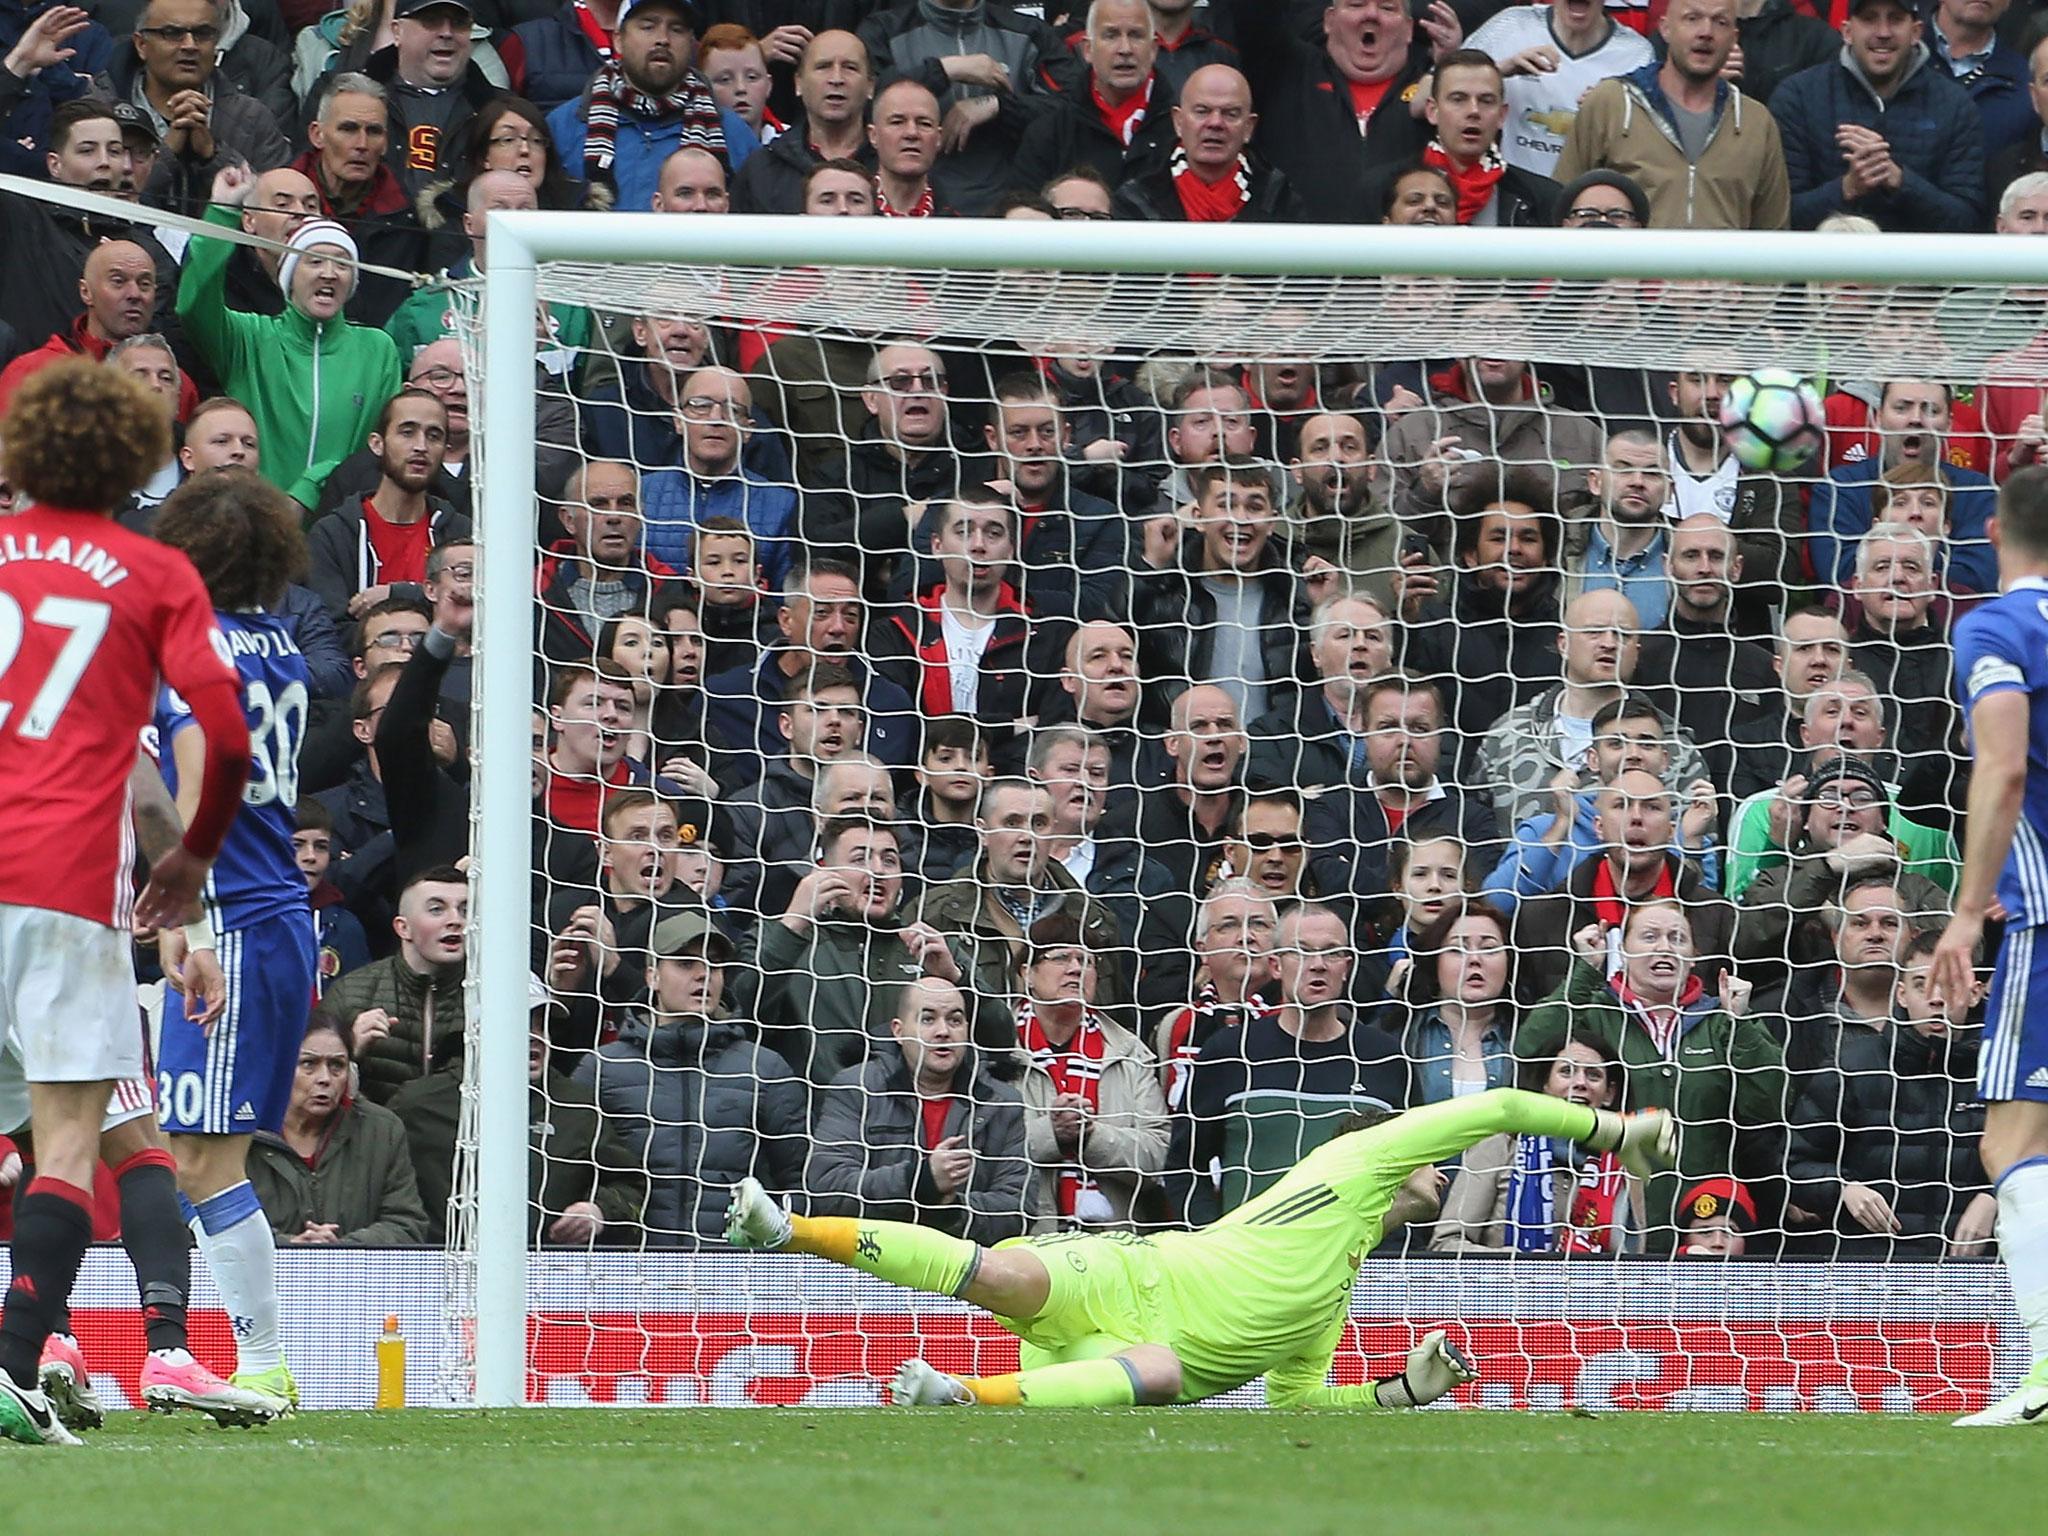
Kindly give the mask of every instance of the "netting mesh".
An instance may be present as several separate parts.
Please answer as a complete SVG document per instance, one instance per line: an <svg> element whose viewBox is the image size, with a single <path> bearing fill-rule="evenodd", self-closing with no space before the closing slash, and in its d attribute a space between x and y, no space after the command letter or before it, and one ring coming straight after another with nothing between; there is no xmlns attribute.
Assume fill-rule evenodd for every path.
<svg viewBox="0 0 2048 1536"><path fill-rule="evenodd" d="M1956 883L1966 765L1946 625L1997 585L1984 526L1998 477L2031 454L2048 366L2041 292L1788 283L1564 283L548 264L532 526L486 513L482 535L536 541L533 971L551 987L549 1064L535 1082L533 1239L554 1255L542 1331L565 1320L636 1401L683 1313L758 1332L772 1371L835 1392L811 1334L870 1330L869 1291L775 1258L675 1267L658 1250L718 1250L730 1184L751 1172L800 1210L922 1222L985 1242L1062 1230L1197 1230L1253 1197L1355 1120L1508 1084L1623 1108L1671 1107L1685 1128L1678 1169L1641 1185L1609 1156L1543 1136L1492 1135L1443 1168L1448 1186L1376 1249L1444 1279L1409 1322L1446 1321L1451 1290L1493 1306L1492 1265L1557 1257L1950 1262L1990 1253L1974 1063L1982 1013L1929 1002L1926 949ZM1687 1333L1695 1297L1743 1310L1743 1279L1667 1272L1630 1304L1625 1264L1608 1329L1577 1312L1540 1341L1518 1322L1485 1338L1500 1360L1559 1350L1584 1365L1663 1317L1668 1350L1746 1353ZM1795 471L1760 474L1730 458L1717 415L1731 374L1790 367L1827 396L1824 449ZM1772 1358L1870 1362L1869 1298L1820 1282L1798 1327L1761 1322ZM1980 1393L1995 1332L1981 1352L1882 1366L1908 1402ZM449 1225L456 1378L474 1295L473 1165L464 1168ZM960 1320L945 1308L885 1325L957 1350ZM484 367L472 292L457 296L473 394ZM461 1145L473 1154L474 1066Z"/></svg>

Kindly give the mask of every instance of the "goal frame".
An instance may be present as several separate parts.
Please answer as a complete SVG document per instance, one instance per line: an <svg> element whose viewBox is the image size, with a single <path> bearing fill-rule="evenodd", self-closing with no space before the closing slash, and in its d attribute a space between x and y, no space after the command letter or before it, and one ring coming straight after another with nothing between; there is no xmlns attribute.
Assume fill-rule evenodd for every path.
<svg viewBox="0 0 2048 1536"><path fill-rule="evenodd" d="M523 876L529 872L531 666L535 588L536 313L541 265L555 260L741 267L833 266L1350 277L1410 276L1479 279L1803 282L1815 280L1876 285L2048 284L2048 243L1972 235L1893 235L1864 239L1785 232L1641 231L1609 235L1569 230L1228 224L1167 230L1153 223L805 218L759 215L704 217L503 211L488 214L482 357L476 530L479 542L472 745L475 806L467 1000L471 1018L499 1022L474 1031L477 1093L474 1252L474 1403L482 1408L525 1405L529 1324L527 1047L524 1020L532 905L530 879L490 879L493 849L517 854Z"/></svg>

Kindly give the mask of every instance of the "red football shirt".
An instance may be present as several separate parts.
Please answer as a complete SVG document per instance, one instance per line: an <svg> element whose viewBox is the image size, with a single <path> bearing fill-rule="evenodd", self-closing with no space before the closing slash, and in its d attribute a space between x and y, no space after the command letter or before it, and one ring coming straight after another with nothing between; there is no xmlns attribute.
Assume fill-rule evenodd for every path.
<svg viewBox="0 0 2048 1536"><path fill-rule="evenodd" d="M152 720L160 679L184 695L221 682L239 687L204 586L184 555L94 514L35 507L0 522L0 828L0 903L64 912L125 929L133 901L128 782L140 735Z"/></svg>
<svg viewBox="0 0 2048 1536"><path fill-rule="evenodd" d="M392 523L378 512L369 497L363 499L364 517L367 535L378 566L374 585L424 581L426 561L431 547L431 518L423 517L409 524Z"/></svg>

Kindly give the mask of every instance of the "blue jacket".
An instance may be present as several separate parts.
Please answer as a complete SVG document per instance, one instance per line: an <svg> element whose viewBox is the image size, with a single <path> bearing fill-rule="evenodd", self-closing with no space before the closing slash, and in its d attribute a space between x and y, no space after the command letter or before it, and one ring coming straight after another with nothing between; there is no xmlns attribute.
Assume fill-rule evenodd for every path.
<svg viewBox="0 0 2048 1536"><path fill-rule="evenodd" d="M576 21L573 4L565 4L554 14L520 23L513 28L511 54L518 67L514 87L544 112L577 98L603 61Z"/></svg>
<svg viewBox="0 0 2048 1536"><path fill-rule="evenodd" d="M642 212L649 210L663 162L681 145L682 119L674 115L650 119L623 112L615 133L612 172L617 211ZM584 155L587 125L580 93L548 113L548 125L568 174L582 181L586 170ZM728 173L736 173L760 143L751 128L736 114L721 106L719 116L727 147Z"/></svg>
<svg viewBox="0 0 2048 1536"><path fill-rule="evenodd" d="M1853 579L1857 544L1873 524L1872 490L1879 477L1879 458L1841 465L1814 486L1809 506L1809 547L1817 578L1841 587ZM1994 593L1998 590L1997 558L1987 538L1986 525L1996 508L1996 493L1989 478L1979 472L1943 462L1938 471L1951 490L1949 536L1946 544L1944 569L1954 584L1979 592Z"/></svg>
<svg viewBox="0 0 2048 1536"><path fill-rule="evenodd" d="M769 591L779 591L793 558L797 498L793 487L773 484L742 466L738 474L706 481L685 468L662 468L643 475L641 498L647 552L678 572L691 568L691 540L696 527L710 517L732 517L754 533L756 558Z"/></svg>
<svg viewBox="0 0 2048 1536"><path fill-rule="evenodd" d="M1483 880L1482 894L1502 910L1512 914L1521 899L1544 895L1562 888L1573 872L1588 859L1600 855L1606 846L1597 829L1595 818L1596 789L1576 793L1574 822L1564 842L1553 846L1543 841L1556 820L1553 813L1545 812L1523 819L1494 868ZM1697 863L1704 884L1720 889L1720 852L1711 842L1703 849L1687 849L1674 839L1671 852Z"/></svg>
<svg viewBox="0 0 2048 1536"><path fill-rule="evenodd" d="M1995 37L1991 51L1967 76L1955 76L1937 27L1930 22L1925 32L1937 68L1945 71L1970 95L1978 114L1986 162L2038 130L2039 124L2030 100L2027 58L2006 41Z"/></svg>
<svg viewBox="0 0 2048 1536"><path fill-rule="evenodd" d="M1888 101L1879 99L1845 45L1838 60L1795 73L1781 84L1769 105L1781 131L1791 192L1791 227L1812 229L1831 213L1861 213L1893 232L1978 231L1984 223L1984 139L1972 98L1922 44L1907 67L1905 77ZM1843 197L1844 162L1835 134L1844 123L1870 128L1884 136L1904 177L1899 190L1866 195L1852 203Z"/></svg>
<svg viewBox="0 0 2048 1536"><path fill-rule="evenodd" d="M0 82L0 172L46 181L45 143L54 107L89 92L94 78L107 70L114 56L113 39L96 19L66 42L74 57L43 70L25 83L7 75ZM0 0L0 58L12 50L31 23L49 4Z"/></svg>

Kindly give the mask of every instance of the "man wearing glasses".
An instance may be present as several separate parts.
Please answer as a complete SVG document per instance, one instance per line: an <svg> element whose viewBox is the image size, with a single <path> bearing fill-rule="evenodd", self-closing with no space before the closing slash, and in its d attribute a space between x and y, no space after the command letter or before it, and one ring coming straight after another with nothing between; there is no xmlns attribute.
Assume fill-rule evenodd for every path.
<svg viewBox="0 0 2048 1536"><path fill-rule="evenodd" d="M744 446L753 429L752 397L745 379L731 370L713 367L697 370L684 380L675 405L680 435L680 462L647 473L642 488L646 525L645 545L648 556L677 571L691 569L693 531L708 518L725 517L739 521L753 534L755 557L770 588L779 589L792 561L798 496L792 486L773 483L741 462Z"/></svg>
<svg viewBox="0 0 2048 1536"><path fill-rule="evenodd" d="M132 48L116 49L107 71L96 83L107 96L134 105L163 142L164 150L140 190L146 202L197 215L203 208L176 205L167 197L173 182L203 197L219 167L237 157L261 173L286 165L292 154L283 126L263 103L246 94L219 68L220 18L213 0L150 0L135 29Z"/></svg>

